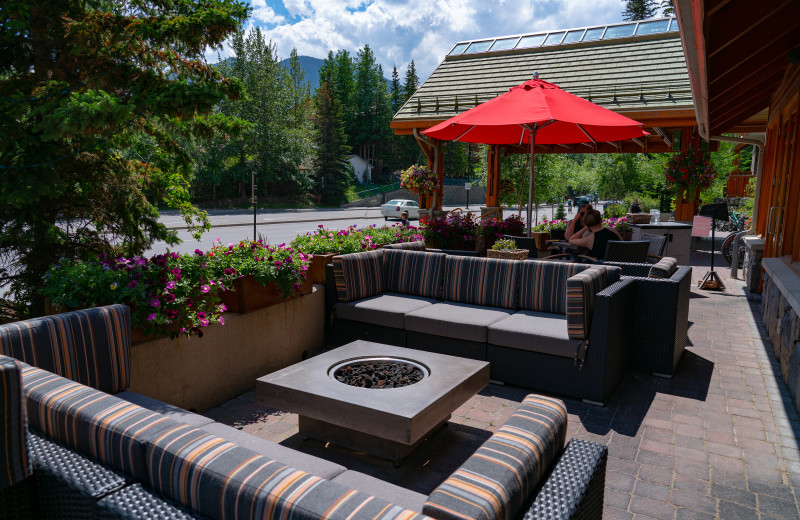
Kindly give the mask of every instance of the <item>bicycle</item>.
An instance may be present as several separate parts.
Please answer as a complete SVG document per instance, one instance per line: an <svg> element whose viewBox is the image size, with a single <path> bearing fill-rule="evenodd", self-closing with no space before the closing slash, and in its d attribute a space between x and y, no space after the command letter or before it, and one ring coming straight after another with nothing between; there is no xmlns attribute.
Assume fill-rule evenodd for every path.
<svg viewBox="0 0 800 520"><path fill-rule="evenodd" d="M725 259L728 265L732 264L734 240L739 231L733 232L724 240L720 250L724 259ZM743 240L740 239L738 249L738 266L741 270L743 266L746 248Z"/></svg>

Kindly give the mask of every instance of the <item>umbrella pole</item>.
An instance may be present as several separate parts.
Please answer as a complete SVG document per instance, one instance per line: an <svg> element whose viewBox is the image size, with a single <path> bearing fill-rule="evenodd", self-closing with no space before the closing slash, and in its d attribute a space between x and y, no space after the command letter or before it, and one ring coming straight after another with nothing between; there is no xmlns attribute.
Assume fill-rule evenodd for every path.
<svg viewBox="0 0 800 520"><path fill-rule="evenodd" d="M529 127L530 137L530 160L529 183L527 213L527 236L531 238L532 220L532 210L535 172L534 171L535 145L536 124L532 127Z"/></svg>

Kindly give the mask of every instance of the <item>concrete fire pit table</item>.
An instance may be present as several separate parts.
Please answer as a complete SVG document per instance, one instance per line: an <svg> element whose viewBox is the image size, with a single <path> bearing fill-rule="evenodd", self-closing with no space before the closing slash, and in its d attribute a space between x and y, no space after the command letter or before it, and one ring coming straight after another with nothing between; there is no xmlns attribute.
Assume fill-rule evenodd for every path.
<svg viewBox="0 0 800 520"><path fill-rule="evenodd" d="M485 362L358 340L257 379L257 399L261 404L299 414L299 430L301 435L390 459L397 463L450 418L452 412L489 383L489 363ZM399 388L362 388L351 386L334 379L332 370L343 363L375 358L389 358L423 367L429 373L420 382Z"/></svg>

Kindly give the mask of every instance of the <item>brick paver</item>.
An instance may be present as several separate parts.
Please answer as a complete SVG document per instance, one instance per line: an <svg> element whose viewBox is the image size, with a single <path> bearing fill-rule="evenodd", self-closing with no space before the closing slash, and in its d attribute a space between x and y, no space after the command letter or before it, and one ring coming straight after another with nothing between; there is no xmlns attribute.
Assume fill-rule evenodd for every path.
<svg viewBox="0 0 800 520"><path fill-rule="evenodd" d="M693 283L687 348L674 378L666 379L635 371L630 373L607 406L600 408L566 399L569 415L568 436L600 442L609 447L604 518L727 519L800 519L800 449L800 425L760 318L760 296L747 294L741 281L730 279L728 269L717 270L727 287L724 292L702 291ZM270 440L320 456L426 494L445 478L506 419L529 391L515 387L491 385L456 410L447 428L440 430L396 469L388 462L312 441L303 442L297 433L297 416L256 404L253 391L207 413L212 418ZM707 272L706 259L693 252L694 282Z"/></svg>

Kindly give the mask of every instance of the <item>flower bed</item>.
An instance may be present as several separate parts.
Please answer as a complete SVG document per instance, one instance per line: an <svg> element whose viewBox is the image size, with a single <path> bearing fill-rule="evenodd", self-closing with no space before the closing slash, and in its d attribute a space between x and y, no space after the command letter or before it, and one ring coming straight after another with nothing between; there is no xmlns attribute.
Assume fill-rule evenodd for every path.
<svg viewBox="0 0 800 520"><path fill-rule="evenodd" d="M328 229L321 225L313 232L298 236L291 242L291 246L310 255L326 253L346 254L375 249L380 245L384 244L422 240L422 236L416 227L395 224L379 227L374 225L364 228L359 228L354 225L342 230Z"/></svg>
<svg viewBox="0 0 800 520"><path fill-rule="evenodd" d="M245 276L252 276L261 283L276 282L286 296L300 293L300 287L305 278L309 261L305 254L288 247L272 247L256 242L244 241L237 245L217 246L207 253L199 250L192 254L168 253L151 257L113 258L102 256L94 261L63 261L51 268L45 277L43 292L54 305L70 308L89 307L118 303L127 304L131 309L132 327L141 329L146 336L168 334L172 337L195 334L202 337L203 329L214 323L224 324L223 312L227 309L221 300L222 291L233 286L236 279Z"/></svg>

